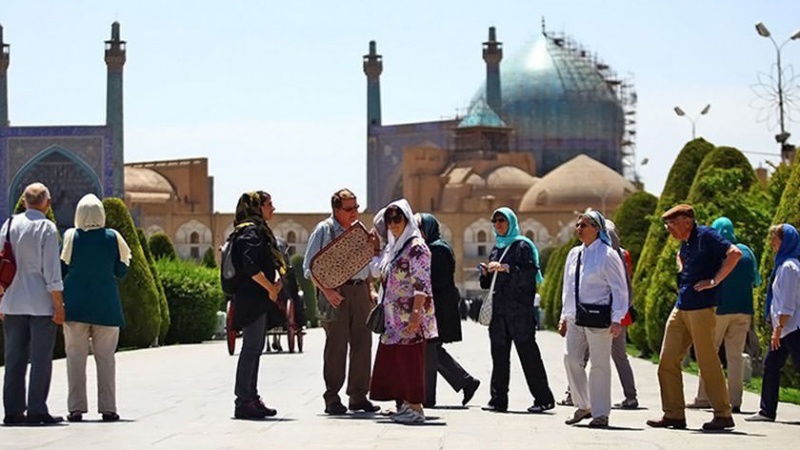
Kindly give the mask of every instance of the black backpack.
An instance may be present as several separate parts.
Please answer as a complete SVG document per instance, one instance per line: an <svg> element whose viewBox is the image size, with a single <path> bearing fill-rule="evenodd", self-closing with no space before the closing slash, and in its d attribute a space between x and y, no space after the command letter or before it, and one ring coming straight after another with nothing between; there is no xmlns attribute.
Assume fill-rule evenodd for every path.
<svg viewBox="0 0 800 450"><path fill-rule="evenodd" d="M235 294L239 283L239 279L234 261L234 244L236 239L239 235L241 230L245 228L250 223L246 223L236 227L231 233L221 247L221 254L220 274L221 286L224 294L231 297Z"/></svg>

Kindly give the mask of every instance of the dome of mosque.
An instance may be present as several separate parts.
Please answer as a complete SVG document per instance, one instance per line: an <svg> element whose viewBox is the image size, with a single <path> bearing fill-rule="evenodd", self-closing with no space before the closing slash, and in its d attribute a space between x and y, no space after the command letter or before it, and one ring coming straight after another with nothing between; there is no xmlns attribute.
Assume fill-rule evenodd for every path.
<svg viewBox="0 0 800 450"><path fill-rule="evenodd" d="M485 176L487 186L491 188L505 189L512 188L517 188L528 189L538 182L538 178L532 176L523 170L513 166L500 166L493 170Z"/></svg>
<svg viewBox="0 0 800 450"><path fill-rule="evenodd" d="M500 67L501 101L502 106L498 112L507 125L513 128L517 150L533 152L540 177L579 154L588 154L620 173L622 169L621 141L624 129L624 113L617 91L618 82L605 75L609 69L567 38L553 36L544 32L510 57L503 60ZM472 105L485 102L485 83L473 99Z"/></svg>
<svg viewBox="0 0 800 450"><path fill-rule="evenodd" d="M526 192L521 201L519 208L519 212L534 212L554 206L570 206L577 210L582 210L588 207L604 210L612 210L620 204L631 194L636 191L635 186L619 174L603 164L585 155L579 155L548 174Z"/></svg>
<svg viewBox="0 0 800 450"><path fill-rule="evenodd" d="M142 203L162 203L168 201L174 194L174 190L170 182L162 175L152 169L126 166L124 169L124 182L126 199Z"/></svg>

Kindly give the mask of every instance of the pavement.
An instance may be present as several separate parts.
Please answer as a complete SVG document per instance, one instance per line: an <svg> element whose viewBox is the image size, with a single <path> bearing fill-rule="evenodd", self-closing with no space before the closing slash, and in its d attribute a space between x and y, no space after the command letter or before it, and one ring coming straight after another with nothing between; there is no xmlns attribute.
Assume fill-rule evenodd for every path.
<svg viewBox="0 0 800 450"><path fill-rule="evenodd" d="M509 413L488 413L479 408L488 402L491 365L487 329L477 324L464 322L464 341L446 347L464 367L483 383L468 407L461 407L461 394L453 392L440 377L438 397L439 408L425 410L429 420L424 425L408 426L394 424L385 416L359 413L333 417L323 414L322 351L325 337L321 329L310 329L305 337L304 353L265 353L261 360L260 393L268 405L278 409L277 417L260 421L233 420L233 383L237 357L228 355L224 341L122 352L117 354L117 396L121 422L104 424L94 412L84 416L85 422L33 427L0 427L0 449L37 449L103 448L108 449L210 449L247 448L362 449L523 449L604 448L645 450L667 448L783 449L795 447L800 432L800 406L780 404L777 423L748 423L742 419L747 415L734 415L736 429L727 432L703 433L699 427L713 416L709 410L687 410L688 430L649 429L644 421L662 416L655 365L645 360L631 359L639 393L639 410L612 410L609 428L599 430L586 428L587 420L575 427L563 424L574 408L559 406L545 414L534 415L524 412L532 403L516 355L512 357ZM553 393L560 400L567 383L563 364L563 339L553 332L536 333ZM49 405L52 413L66 416L67 379L64 360L55 361ZM96 407L94 368L91 358L88 365L89 409ZM742 409L747 414L758 410L758 394L745 393ZM684 374L686 399L691 401L697 386L697 376ZM615 373L612 380L612 402L623 398Z"/></svg>

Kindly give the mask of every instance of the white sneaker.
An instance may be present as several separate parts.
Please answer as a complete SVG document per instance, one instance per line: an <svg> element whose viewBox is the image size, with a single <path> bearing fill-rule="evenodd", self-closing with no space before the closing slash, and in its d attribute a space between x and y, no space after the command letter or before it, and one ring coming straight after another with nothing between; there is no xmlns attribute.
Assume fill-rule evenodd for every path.
<svg viewBox="0 0 800 450"><path fill-rule="evenodd" d="M745 421L750 422L773 422L776 420L773 418L771 418L764 415L759 412L760 413L744 418Z"/></svg>
<svg viewBox="0 0 800 450"><path fill-rule="evenodd" d="M391 417L392 420L398 423L405 424L421 424L425 422L425 416L421 413L414 410L409 407L405 412L401 414L397 414Z"/></svg>

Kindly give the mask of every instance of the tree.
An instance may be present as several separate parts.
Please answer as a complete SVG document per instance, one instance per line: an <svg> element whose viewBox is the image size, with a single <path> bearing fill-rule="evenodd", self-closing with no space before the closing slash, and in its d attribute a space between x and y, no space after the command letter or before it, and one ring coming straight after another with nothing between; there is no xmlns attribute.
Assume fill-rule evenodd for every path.
<svg viewBox="0 0 800 450"><path fill-rule="evenodd" d="M156 260L164 258L173 259L178 259L178 255L171 239L166 233L158 232L151 235L148 244L154 259Z"/></svg>
<svg viewBox="0 0 800 450"><path fill-rule="evenodd" d="M545 311L545 325L552 328L556 327L560 319L562 303L563 279L567 255L571 249L580 243L577 238L573 238L553 252L548 261L549 270L541 287L542 307Z"/></svg>
<svg viewBox="0 0 800 450"><path fill-rule="evenodd" d="M170 320L169 309L164 288L153 257L149 249L149 245L141 245L144 254L158 291L159 295L159 307L161 320L159 334L159 343L163 343L165 339L170 326ZM137 228L137 235L140 243L146 243L147 239L145 233L141 228Z"/></svg>
<svg viewBox="0 0 800 450"><path fill-rule="evenodd" d="M120 293L126 325L120 332L120 347L146 348L156 342L160 332L161 316L159 294L136 231L133 221L125 204L118 198L105 198L103 202L106 214L106 227L116 229L123 237L131 249L132 257L127 275L120 283Z"/></svg>
<svg viewBox="0 0 800 450"><path fill-rule="evenodd" d="M633 276L634 305L639 313L639 319L628 330L629 341L645 354L649 353L646 329L643 325L646 321L646 295L650 286L650 275L656 267L660 253L663 248L668 236L659 219L660 215L676 204L683 203L687 197L699 166L704 158L715 147L700 137L687 143L680 152L672 166L657 206L651 218L648 233Z"/></svg>
<svg viewBox="0 0 800 450"><path fill-rule="evenodd" d="M651 194L644 191L640 191L629 196L615 212L613 219L620 237L622 247L629 251L634 267L639 259L648 233L653 214L658 204L658 198Z"/></svg>
<svg viewBox="0 0 800 450"><path fill-rule="evenodd" d="M303 294L303 301L305 309L305 317L310 327L315 327L319 326L319 318L317 302L316 288L311 280L306 278L303 271L304 256L297 254L291 257L291 265Z"/></svg>
<svg viewBox="0 0 800 450"><path fill-rule="evenodd" d="M216 262L215 255L213 248L209 247L204 254L201 263L204 267L212 269L216 269L218 267Z"/></svg>

